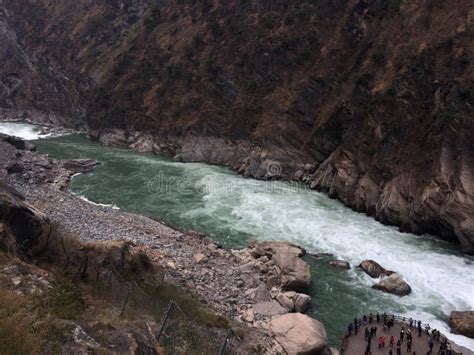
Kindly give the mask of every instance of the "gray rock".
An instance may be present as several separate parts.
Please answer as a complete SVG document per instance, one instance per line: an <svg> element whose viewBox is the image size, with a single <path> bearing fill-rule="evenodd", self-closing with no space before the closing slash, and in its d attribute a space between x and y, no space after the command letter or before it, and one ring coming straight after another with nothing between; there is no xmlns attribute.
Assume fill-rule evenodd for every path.
<svg viewBox="0 0 474 355"><path fill-rule="evenodd" d="M102 145L109 146L124 147L128 147L128 139L125 131L117 129L115 129L108 132L105 132L101 133L99 140Z"/></svg>
<svg viewBox="0 0 474 355"><path fill-rule="evenodd" d="M449 323L452 333L459 334L472 338L474 338L474 311L453 311L450 316Z"/></svg>
<svg viewBox="0 0 474 355"><path fill-rule="evenodd" d="M254 305L253 308L254 312L257 314L265 316L270 317L277 315L282 315L288 313L288 311L280 305L277 301L273 300L274 301L265 302L261 302Z"/></svg>
<svg viewBox="0 0 474 355"><path fill-rule="evenodd" d="M208 257L204 254L202 253L197 253L199 254L194 255L194 259L196 263L201 264L201 263L205 263L208 261Z"/></svg>
<svg viewBox="0 0 474 355"><path fill-rule="evenodd" d="M239 266L239 270L241 273L248 274L253 273L255 269L255 265L252 263L249 263Z"/></svg>
<svg viewBox="0 0 474 355"><path fill-rule="evenodd" d="M250 323L253 323L255 318L254 311L251 309L245 310L241 317L243 321Z"/></svg>
<svg viewBox="0 0 474 355"><path fill-rule="evenodd" d="M321 354L327 347L327 337L325 329L322 323L303 314L299 313L291 313L282 316L274 317L270 323L270 329L274 334L277 341L285 350L289 354Z"/></svg>
<svg viewBox="0 0 474 355"><path fill-rule="evenodd" d="M299 293L297 294L296 294L293 300L294 301L295 309L296 312L304 313L311 307L311 303L312 299L309 295Z"/></svg>
<svg viewBox="0 0 474 355"><path fill-rule="evenodd" d="M90 159L77 159L75 160L68 160L63 162L63 168L72 172L76 174L79 173L86 173L92 171L93 169L98 163L97 161Z"/></svg>
<svg viewBox="0 0 474 355"><path fill-rule="evenodd" d="M411 288L402 278L399 274L394 273L389 276L385 277L377 284L372 287L382 291L400 296L405 296L411 293Z"/></svg>
<svg viewBox="0 0 474 355"><path fill-rule="evenodd" d="M349 262L342 260L333 260L335 261L331 261L330 264L331 266L337 269L346 270L350 269L350 265Z"/></svg>
<svg viewBox="0 0 474 355"><path fill-rule="evenodd" d="M248 290L246 293L252 301L256 303L270 301L271 299L269 292L265 284L261 283L256 288Z"/></svg>
<svg viewBox="0 0 474 355"><path fill-rule="evenodd" d="M305 250L293 244L285 242L280 242L268 241L257 244L252 252L253 256L268 256L281 271L281 286L287 290L303 290L307 289L311 281L311 277L309 265L300 258L305 255Z"/></svg>
<svg viewBox="0 0 474 355"><path fill-rule="evenodd" d="M130 144L129 148L145 153L146 152L150 153L154 151L154 145L155 143L153 137L149 135L143 135L145 136L140 136L134 143Z"/></svg>
<svg viewBox="0 0 474 355"><path fill-rule="evenodd" d="M283 308L285 308L288 312L292 312L295 308L295 304L294 304L293 300L285 295L285 293L280 293L276 298L276 299L280 304Z"/></svg>
<svg viewBox="0 0 474 355"><path fill-rule="evenodd" d="M359 266L365 272L370 276L373 278L377 278L381 276L382 275L386 275L388 276L394 273L393 271L389 271L384 268L379 264L373 260L363 260Z"/></svg>

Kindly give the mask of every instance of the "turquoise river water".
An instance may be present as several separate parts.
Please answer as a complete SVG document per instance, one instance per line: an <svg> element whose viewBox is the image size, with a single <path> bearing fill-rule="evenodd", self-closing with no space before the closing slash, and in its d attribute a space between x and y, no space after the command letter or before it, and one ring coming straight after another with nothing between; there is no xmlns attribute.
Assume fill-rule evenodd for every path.
<svg viewBox="0 0 474 355"><path fill-rule="evenodd" d="M311 253L329 253L356 266L364 259L374 259L387 268L398 271L413 288L412 295L401 298L371 289L375 281L356 268L346 271L333 270L328 264L334 257L326 256L315 258L309 256L305 259L310 263L313 276L311 291L313 302L312 314L326 325L331 344L336 345L348 322L357 314L371 311L392 312L421 320L449 335L447 322L451 310L474 310L474 259L462 254L458 246L431 237L400 233L396 228L385 226L366 216L352 211L323 194L305 189L302 185L283 182L257 181L243 178L225 168L200 164L182 164L155 155L138 153L130 150L104 147L88 139L84 135L40 136L38 128L24 124L0 123L0 131L34 141L39 151L57 158L91 158L102 162L92 173L76 176L72 181L70 192L89 201L155 217L181 229L192 229L205 233L227 247L242 247L249 238L290 241L303 246ZM474 340L459 335L449 336L459 344L474 350Z"/></svg>

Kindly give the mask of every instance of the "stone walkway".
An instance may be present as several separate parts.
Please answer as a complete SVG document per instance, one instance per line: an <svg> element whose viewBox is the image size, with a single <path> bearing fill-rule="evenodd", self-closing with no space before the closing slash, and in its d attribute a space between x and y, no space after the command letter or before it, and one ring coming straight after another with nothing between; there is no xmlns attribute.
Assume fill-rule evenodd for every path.
<svg viewBox="0 0 474 355"><path fill-rule="evenodd" d="M404 355L408 354L413 355L415 351L417 355L426 355L429 350L429 337L423 329L421 338L418 335L418 331L416 327L410 328L408 324L403 323L396 321L393 327L391 327L390 331L384 332L383 329L383 322L382 320L378 323L374 320L372 324L368 324L360 327L357 335L355 335L353 330L351 337L346 337L343 341L343 350L342 354L347 355L364 355L366 350L367 344L365 337L365 327L367 326L369 330L373 326L377 327L377 334L371 343L371 355L388 355L391 348L394 355L397 355L397 342L400 337L400 332L403 325L405 327L405 331L410 330L413 337L411 352L407 352L407 339L405 334L404 340L401 345L401 354ZM381 335L385 335L385 348L379 349L378 344L378 339ZM440 343L435 340L432 354L438 354ZM390 347L390 338L393 334L395 341L393 348Z"/></svg>

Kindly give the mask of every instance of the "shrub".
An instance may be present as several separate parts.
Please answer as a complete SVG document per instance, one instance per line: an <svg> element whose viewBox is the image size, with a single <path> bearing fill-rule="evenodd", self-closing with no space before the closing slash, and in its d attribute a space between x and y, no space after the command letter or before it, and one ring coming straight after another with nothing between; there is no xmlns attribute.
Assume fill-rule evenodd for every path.
<svg viewBox="0 0 474 355"><path fill-rule="evenodd" d="M151 32L157 25L159 22L161 16L161 12L158 6L156 5L152 5L149 10L148 16L145 18L144 23L147 32Z"/></svg>
<svg viewBox="0 0 474 355"><path fill-rule="evenodd" d="M33 308L38 314L43 315L51 314L58 318L71 320L80 319L86 309L86 303L79 288L75 285L61 280L57 280L52 283L50 288L48 288L46 292L40 295L36 295L33 301Z"/></svg>
<svg viewBox="0 0 474 355"><path fill-rule="evenodd" d="M375 65L379 66L383 66L385 64L386 60L384 53L381 51L377 51L372 55L372 59Z"/></svg>
<svg viewBox="0 0 474 355"><path fill-rule="evenodd" d="M400 8L402 3L402 0L389 0L388 7L388 9L389 13L393 14L397 14L400 12Z"/></svg>

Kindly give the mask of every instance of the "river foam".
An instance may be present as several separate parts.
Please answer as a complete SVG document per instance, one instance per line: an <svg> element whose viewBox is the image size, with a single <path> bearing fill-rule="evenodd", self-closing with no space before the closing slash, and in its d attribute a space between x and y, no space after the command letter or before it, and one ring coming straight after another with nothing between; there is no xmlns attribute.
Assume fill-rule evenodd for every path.
<svg viewBox="0 0 474 355"><path fill-rule="evenodd" d="M120 208L153 216L179 227L200 230L228 246L244 245L246 239L252 236L261 240L286 240L303 246L311 253L328 253L350 262L353 267L349 272L335 271L328 266L329 260L310 261L315 287L312 293L314 300L313 314L324 322L335 346L355 312L386 311L419 319L442 331L459 344L474 350L474 340L449 333L448 318L452 310L474 310L474 272L473 258L462 254L458 247L432 237L400 233L396 228L382 225L371 218L353 211L320 193L306 190L303 186L296 184L250 180L238 176L226 169L202 164L181 164L159 157L121 149L102 147L82 136L72 135L65 137L46 139L36 142L38 150L58 158L91 158L101 161L92 174L81 175L74 178L71 187L73 193L95 203L120 206ZM364 259L374 259L385 267L399 272L414 290L408 297L399 298L370 288L376 282L356 267ZM24 134L11 127L9 132L16 135Z"/></svg>
<svg viewBox="0 0 474 355"><path fill-rule="evenodd" d="M0 132L5 134L18 137L25 140L35 140L60 136L61 134L54 133L42 134L42 127L34 125L28 123L16 122L0 122Z"/></svg>
<svg viewBox="0 0 474 355"><path fill-rule="evenodd" d="M396 228L383 225L363 214L356 213L334 200L330 200L327 196L293 185L245 180L234 176L208 173L201 180L201 184L207 187L205 196L207 216L215 215L222 206L223 200L225 206L231 205L232 223L239 220L237 228L261 239L285 240L302 245L311 253L330 253L341 259L349 261L353 267L365 259L374 259L388 269L398 271L411 286L413 291L410 296L401 298L382 294L374 289L372 297L382 299L388 306L388 310L421 320L449 335L449 328L446 321L452 310L474 310L474 266L471 258L462 255L445 242L429 236L417 236L410 234L400 233ZM365 274L352 270L353 288L369 288L376 282ZM450 334L451 338L461 345L474 349L474 340L461 336Z"/></svg>

